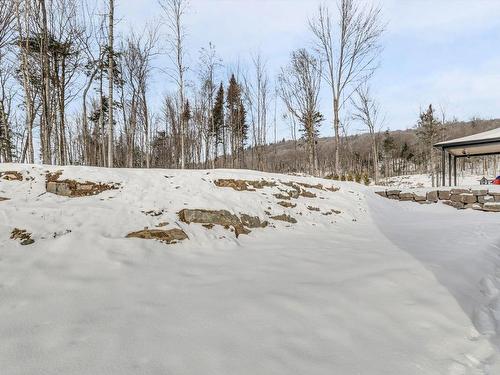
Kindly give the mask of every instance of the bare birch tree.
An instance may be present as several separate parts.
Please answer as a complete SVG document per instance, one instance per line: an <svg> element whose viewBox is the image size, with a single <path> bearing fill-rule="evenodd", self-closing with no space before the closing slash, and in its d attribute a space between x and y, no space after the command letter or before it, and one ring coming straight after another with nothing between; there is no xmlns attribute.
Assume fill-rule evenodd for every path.
<svg viewBox="0 0 500 375"><path fill-rule="evenodd" d="M323 118L319 110L319 95L321 79L321 63L304 49L300 49L292 53L290 64L281 70L278 80L279 93L289 112L302 126L302 130L308 147L308 152L310 173L314 175L318 172L318 164L316 144L318 133L318 127Z"/></svg>
<svg viewBox="0 0 500 375"><path fill-rule="evenodd" d="M170 74L178 86L178 99L179 105L178 122L180 126L180 133L181 169L185 169L185 147L186 125L184 119L185 94L184 91L185 80L184 76L187 69L184 62L185 55L184 46L186 36L186 32L183 24L186 11L188 4L187 0L159 0L159 3L163 10L166 17L166 22L169 29L169 43L173 53L172 61L175 67L175 74Z"/></svg>
<svg viewBox="0 0 500 375"><path fill-rule="evenodd" d="M377 185L379 178L378 152L377 141L377 133L381 126L382 120L380 114L380 109L379 104L375 101L371 95L370 89L368 85L364 85L357 88L356 93L356 97L351 101L354 109L353 119L362 123L369 132L371 138L373 171L374 181Z"/></svg>
<svg viewBox="0 0 500 375"><path fill-rule="evenodd" d="M339 157L340 135L340 112L344 105L350 98L358 86L367 80L372 74L376 66L377 58L380 52L380 46L379 41L384 29L381 19L381 9L370 5L363 5L357 0L338 0L338 7L339 17L336 23L329 11L328 7L321 5L316 16L309 21L309 26L314 36L317 49L326 66L323 76L331 91L332 99L332 116L336 148L334 166L336 175L340 173Z"/></svg>

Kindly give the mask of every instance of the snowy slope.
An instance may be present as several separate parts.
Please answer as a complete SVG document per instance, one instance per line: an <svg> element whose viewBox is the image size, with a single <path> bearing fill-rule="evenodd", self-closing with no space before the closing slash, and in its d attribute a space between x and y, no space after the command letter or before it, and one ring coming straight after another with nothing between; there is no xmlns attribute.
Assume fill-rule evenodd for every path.
<svg viewBox="0 0 500 375"><path fill-rule="evenodd" d="M0 203L0 374L371 374L499 374L497 322L500 316L497 300L500 272L496 268L500 248L499 215L468 210L461 212L442 205L422 206L408 202L394 202L379 197L362 185L310 178L230 170L204 171L138 170L64 167L62 178L119 183L121 188L90 197L68 198L45 193L45 170L58 171L58 167L2 164L0 170L19 170L27 181L0 181L0 197L11 198ZM198 224L180 223L176 213L183 208L226 209L237 214L246 213L268 219L267 211L274 215L286 212L297 219L297 225L271 220L274 227L255 229L239 238L221 226L207 229ZM318 197L293 200L298 206L290 209L279 206L272 194L279 192L276 187L242 192L213 185L216 178L233 178L282 182L292 181L341 187L335 192L311 189ZM167 228L182 228L190 238L173 246L150 240L124 238L127 233L162 223L168 222ZM15 227L30 230L35 243L24 247L8 237ZM141 212L153 210L162 214L154 217ZM341 214L322 215L333 208ZM308 210L307 206L319 207L320 212Z"/></svg>

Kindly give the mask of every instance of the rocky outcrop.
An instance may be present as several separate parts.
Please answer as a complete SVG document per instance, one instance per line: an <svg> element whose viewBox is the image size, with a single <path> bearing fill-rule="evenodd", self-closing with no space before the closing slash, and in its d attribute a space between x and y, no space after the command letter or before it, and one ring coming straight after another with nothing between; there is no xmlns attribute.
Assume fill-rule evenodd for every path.
<svg viewBox="0 0 500 375"><path fill-rule="evenodd" d="M285 214L280 214L282 215L271 216L272 219L280 221L283 221L295 224L296 222L297 224L297 220L289 215Z"/></svg>
<svg viewBox="0 0 500 375"><path fill-rule="evenodd" d="M127 234L126 238L130 238L151 239L159 241L167 244L171 244L176 243L183 240L188 239L187 235L183 230L176 228L172 229L165 230L161 229L146 229L134 232Z"/></svg>
<svg viewBox="0 0 500 375"><path fill-rule="evenodd" d="M120 184L109 184L89 182L90 181L83 182L67 179L59 180L61 173L60 171L53 173L47 173L46 178L46 191L53 194L69 197L79 197L96 195L104 191L109 190L118 189Z"/></svg>
<svg viewBox="0 0 500 375"><path fill-rule="evenodd" d="M257 189L261 189L265 187L273 187L277 184L273 181L260 180L260 181L247 180L227 179L219 179L214 181L214 184L218 187L229 187L235 190L240 191L254 191Z"/></svg>
<svg viewBox="0 0 500 375"><path fill-rule="evenodd" d="M204 225L219 225L229 229L231 226L234 230L237 237L241 234L249 234L251 231L247 228L262 228L268 225L268 221L261 221L258 217L245 214L241 214L241 218L234 214L233 214L226 210L187 209L183 209L178 213L179 219L183 222L190 224L191 223L198 223Z"/></svg>
<svg viewBox="0 0 500 375"><path fill-rule="evenodd" d="M17 171L3 171L5 172L0 172L0 178L1 178L8 181L22 181L23 179L23 177L21 173Z"/></svg>
<svg viewBox="0 0 500 375"><path fill-rule="evenodd" d="M17 240L19 241L21 245L29 245L34 243L35 242L31 237L32 234L28 232L24 229L14 228L11 233L10 239Z"/></svg>

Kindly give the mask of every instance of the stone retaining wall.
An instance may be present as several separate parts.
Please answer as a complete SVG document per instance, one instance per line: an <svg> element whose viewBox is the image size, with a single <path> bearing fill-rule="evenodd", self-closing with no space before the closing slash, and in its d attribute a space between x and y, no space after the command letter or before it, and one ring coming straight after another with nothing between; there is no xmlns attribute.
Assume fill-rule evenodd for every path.
<svg viewBox="0 0 500 375"><path fill-rule="evenodd" d="M424 192L412 192L397 190L390 190L378 191L375 193L385 198L403 201L413 201L422 204L431 204L440 201L444 204L460 209L472 209L491 212L500 212L500 191L490 191L487 189L460 189L456 188L448 190L435 190Z"/></svg>

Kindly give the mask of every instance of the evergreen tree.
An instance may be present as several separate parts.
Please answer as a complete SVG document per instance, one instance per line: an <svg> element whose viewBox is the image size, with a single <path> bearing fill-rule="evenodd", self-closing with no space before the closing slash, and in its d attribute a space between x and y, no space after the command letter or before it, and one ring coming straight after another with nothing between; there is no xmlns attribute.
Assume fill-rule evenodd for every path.
<svg viewBox="0 0 500 375"><path fill-rule="evenodd" d="M430 104L428 109L419 115L419 120L416 127L416 134L423 148L429 162L429 167L432 180L432 186L435 186L435 174L436 164L434 158L435 154L433 146L439 139L441 132L441 124L434 116L434 110Z"/></svg>
<svg viewBox="0 0 500 375"><path fill-rule="evenodd" d="M214 141L214 158L217 159L218 155L218 147L223 141L224 135L223 131L224 125L224 87L221 81L216 97L213 110L213 122L212 137Z"/></svg>

